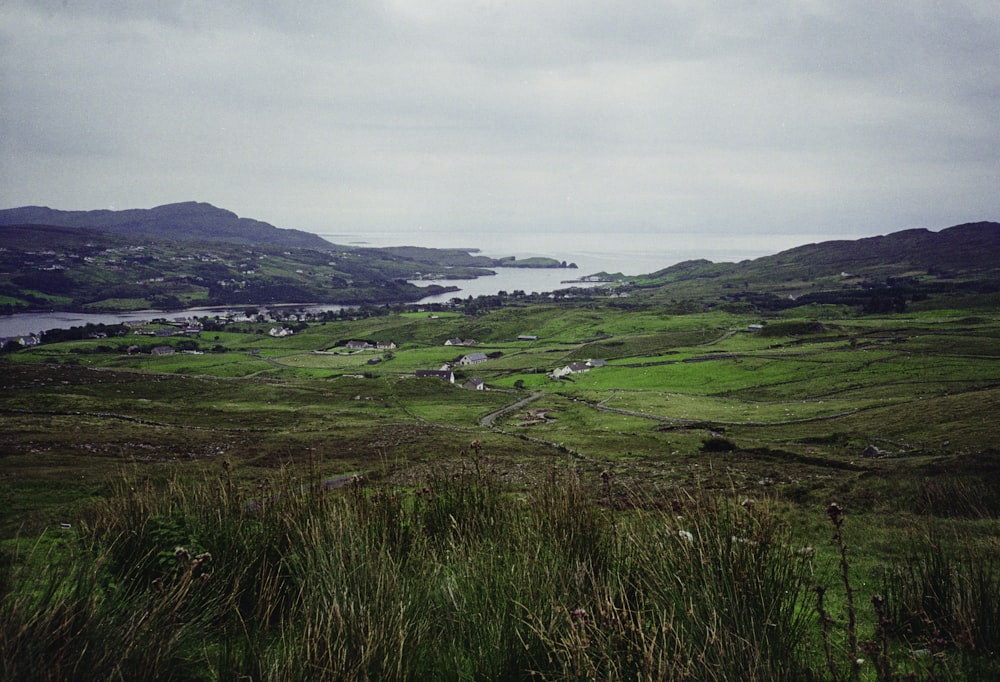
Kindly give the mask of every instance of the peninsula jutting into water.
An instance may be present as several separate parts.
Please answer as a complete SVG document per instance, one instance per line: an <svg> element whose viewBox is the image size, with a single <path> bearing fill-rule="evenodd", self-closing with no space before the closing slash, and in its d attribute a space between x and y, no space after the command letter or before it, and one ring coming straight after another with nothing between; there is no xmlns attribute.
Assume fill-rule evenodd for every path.
<svg viewBox="0 0 1000 682"><path fill-rule="evenodd" d="M533 270L575 269L575 264L549 257L487 257L470 250L400 246L383 248L347 247L326 242L322 238L239 218L229 212L204 204L184 203L147 210L70 212L30 207L0 211L0 234L5 248L0 253L0 288L5 293L0 312L57 311L93 312L179 309L200 306L300 304L354 305L410 302L459 290L449 282L493 275L497 268Z"/></svg>

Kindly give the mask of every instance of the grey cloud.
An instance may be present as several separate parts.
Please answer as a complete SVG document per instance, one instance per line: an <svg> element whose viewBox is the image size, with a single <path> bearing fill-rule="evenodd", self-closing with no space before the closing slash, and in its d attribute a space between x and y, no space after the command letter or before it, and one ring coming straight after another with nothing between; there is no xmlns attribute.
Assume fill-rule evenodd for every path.
<svg viewBox="0 0 1000 682"><path fill-rule="evenodd" d="M471 223L509 231L605 229L623 224L671 229L698 224L753 233L850 222L883 230L910 225L922 215L996 218L1000 111L1000 18L993 2L885 2L802 0L769 3L719 2L446 2L442 0L335 3L54 2L0 4L0 151L0 204L46 203L61 208L88 208L113 203L140 206L187 199L201 199L284 226L311 229L339 224L375 229L433 223L458 230Z"/></svg>

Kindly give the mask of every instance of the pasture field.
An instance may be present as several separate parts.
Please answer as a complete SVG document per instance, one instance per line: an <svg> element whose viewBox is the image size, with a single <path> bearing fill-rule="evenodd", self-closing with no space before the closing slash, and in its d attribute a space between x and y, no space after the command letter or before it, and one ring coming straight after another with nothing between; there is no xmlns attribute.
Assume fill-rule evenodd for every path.
<svg viewBox="0 0 1000 682"><path fill-rule="evenodd" d="M869 444L889 459L991 449L996 386L1000 385L1000 323L995 316L957 310L876 317L857 316L818 320L782 316L766 322L761 332L748 332L749 316L714 313L676 315L552 306L506 308L473 317L415 312L312 325L291 337L270 338L259 324L237 331L208 332L195 340L202 352L155 357L117 352L125 339L95 339L40 346L6 356L9 367L46 377L18 389L7 386L3 398L12 432L21 412L47 412L157 424L159 429L254 430L268 433L261 439L318 440L330 430L322 451L334 451L340 438L352 453L367 438L393 446L369 448L389 457L409 457L407 439L375 439L380 423L410 424L439 433L442 443L454 439L448 428L459 429L467 436L492 437L520 452L525 442L548 452L568 451L595 463L639 456L667 461L677 453L697 458L711 434L722 434L735 450L769 447L832 463L855 461ZM482 377L493 391L471 392L435 379L413 380L416 369L435 369L471 351L501 354L475 367L455 367L457 384L472 376ZM546 373L575 361L595 358L608 364L554 381ZM399 347L390 351L349 351L337 345L352 339L392 341ZM521 410L485 417L534 392L542 396ZM475 347L443 346L443 338L476 338ZM86 368L106 380L77 385ZM427 442L420 438L411 450L427 457ZM532 331L539 340L517 342L509 339ZM538 420L529 412L547 409L547 416Z"/></svg>
<svg viewBox="0 0 1000 682"><path fill-rule="evenodd" d="M1000 383L1000 325L996 318L950 310L937 317L927 313L817 321L786 319L767 324L761 334L747 331L747 317L713 313L671 316L608 310L604 316L595 311L541 306L534 308L508 308L471 318L410 313L339 323L322 323L287 338L272 338L255 329L207 333L195 342L207 351L159 356L116 352L124 343L117 339L95 339L40 346L7 356L10 363L70 366L138 373L130 381L155 385L164 374L243 381L221 384L239 396L254 394L245 387L258 381L281 388L268 408L279 414L287 382L316 380L325 384L354 376L367 376L367 394L395 396L417 369L436 369L473 350L499 356L472 367L455 366L457 381L478 375L496 389L537 391L581 401L601 419L611 419L611 410L630 413L660 426L673 420L730 426L784 426L787 422L806 421L825 431L837 431L837 423L877 409L884 415L918 412L935 400L984 392ZM65 410L85 410L73 390L47 395L34 390L27 402L50 407L59 402ZM608 364L554 382L545 373L573 362L595 358ZM390 351L349 351L334 346L350 339L394 341L399 347ZM105 398L106 405L136 417L165 407ZM513 333L515 319L527 324L516 329L547 330L552 334L530 342L497 342ZM473 331L481 332L476 347L446 346L438 338L469 338ZM597 445L580 451L597 458L617 455ZM460 388L440 384L430 393L461 396ZM913 425L926 432L937 420L930 414ZM567 343L565 336L602 335L596 340ZM454 413L463 427L476 428L476 419ZM410 411L423 398L404 391ZM205 394L200 386L187 403L197 405ZM209 404L204 414L228 421ZM589 426L571 440L585 443ZM982 434L984 447L990 441L983 427L970 430ZM503 417L492 425L502 429Z"/></svg>
<svg viewBox="0 0 1000 682"><path fill-rule="evenodd" d="M600 580L635 570L665 523L677 534L681 507L695 499L728 500L750 515L739 524L765 523L752 506L767 507L768 531L757 539L811 549L809 565L774 562L775 570L807 570L778 591L798 596L785 615L813 613L787 622L789 638L810 629L793 667L768 669L779 679L802 679L803 669L826 671L808 679L833 679L808 583L841 584L840 554L824 510L833 501L849 511L852 580L865 599L901 578L892 572L919 547L945 547L952 576L976 561L986 566L982 585L1000 579L1000 466L996 443L1000 396L1000 314L983 308L877 316L850 315L840 308L808 308L828 318L783 312L767 319L721 312L682 314L549 304L508 307L471 316L415 312L309 325L287 338L270 337L266 325L248 324L191 338L104 338L43 345L3 354L0 399L0 502L6 511L0 527L8 584L35 560L23 549L30 537L64 557L76 552L59 529L62 522L99 544L102 531L129 518L122 505L167 505L149 517L167 525L148 534L150 557L186 543L206 552L230 542L208 524L180 528L170 505L191 525L202 513L250 533L239 506L201 507L212 498L259 502L278 489L304 491L357 474L365 485L342 496L345 518L378 519L393 548L349 545L361 554L410 561L409 548L474 523L489 547L452 535L441 563L416 565L407 587L443 614L442 595L460 582L467 591L450 609L498 607L501 618L463 636L488 640L503 618L523 629L503 635L539 647L531 661L563 661L551 677L571 677L571 658L615 679L617 655L642 646L626 626L595 651L597 630L583 634L576 609L638 618L625 592ZM513 536L562 538L561 550L541 542L544 552L579 551L585 554L540 560L588 566L595 594L559 584L584 606L542 607L533 585L516 583L525 610L500 598L503 573L518 569L494 549L525 549ZM942 647L941 679L977 679L977 670L997 671L997 650L973 649L957 635ZM852 645L845 631L848 611L855 608L868 635L879 626L875 612L831 591L826 607L837 630L831 643L842 666ZM316 654L295 650L293 633L263 628L262 639L227 643L246 657L258 646L287 661ZM407 613L429 643L419 653L429 662L437 646L453 647L440 655L470 662L484 651L469 641L441 643L428 634L448 626ZM327 532L310 510L288 507L289 518L271 520L300 539ZM469 352L500 353L482 364L455 368L456 384L414 373L437 368ZM705 504L702 534L734 553L734 531ZM893 634L892 657L900 674L916 669L902 634ZM286 575L306 575L322 557L296 549ZM607 363L554 380L548 372L590 358ZM393 341L396 349L347 352L348 340ZM177 353L160 356L126 350L130 344L176 346ZM317 601L344 587L302 581ZM415 493L444 487L444 481L460 482L436 503ZM915 625L909 635L922 645L952 635L924 632ZM214 670L228 670L224 651L207 648ZM475 584L497 586L486 603L472 596ZM470 377L485 379L487 391L460 387ZM888 679L870 664L858 679ZM453 337L477 340L472 347L442 345ZM676 654L695 665L698 653L685 647ZM150 559L142 579L152 579L157 561ZM647 526L645 509L665 512ZM462 551L472 564L448 563ZM896 606L913 596L893 593ZM153 549L161 535L172 546ZM634 540L633 554L618 551Z"/></svg>
<svg viewBox="0 0 1000 682"><path fill-rule="evenodd" d="M790 421L825 419L856 411L886 404L886 400L818 400L754 401L675 393L630 390L613 392L598 402L602 407L637 412L648 415L681 421L708 421L724 425L757 424L775 424Z"/></svg>

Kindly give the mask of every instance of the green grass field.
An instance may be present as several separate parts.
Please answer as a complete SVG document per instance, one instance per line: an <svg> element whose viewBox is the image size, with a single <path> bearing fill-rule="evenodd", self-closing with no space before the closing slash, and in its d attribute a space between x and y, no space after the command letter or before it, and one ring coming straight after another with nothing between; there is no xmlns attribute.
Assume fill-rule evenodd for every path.
<svg viewBox="0 0 1000 682"><path fill-rule="evenodd" d="M869 317L823 307L829 318L774 315L759 334L747 330L759 318L719 312L679 315L548 305L511 307L478 315L394 313L362 320L315 324L288 338L272 338L261 324L183 338L124 337L45 344L2 356L0 500L6 511L0 529L13 581L31 562L24 543L39 536L65 554L58 524L94 524L107 505L120 504L123 470L182 507L192 481L217 480L222 463L241 499L259 499L275 485L306 486L345 475L364 474L369 486L349 514L386 514L395 530L418 522L407 516L424 504L412 491L474 473L502 491L504 504L533 499L543 481L571 479L588 506L572 508L580 520L602 513L623 533L640 508L662 509L693 495L742 501L767 500L798 545L817 548L809 580L837 586L839 556L822 509L833 500L847 507L852 526L852 572L860 599L887 588L884 577L927 537L947 538L949 575L958 575L972 559L999 566L1000 472L995 441L1000 402L1000 315L983 308ZM627 639L623 630L594 650L579 628L561 628L533 597L529 614L504 600L491 602L522 630L505 635L532 642L544 660L559 661L552 678L574 679L573 659L622 680L630 677L609 663ZM634 614L621 585L603 582L638 559L615 553L613 571L594 568L594 592L583 601L588 612ZM940 679L979 680L977 669L995 673L995 656L955 640L944 646ZM434 605L464 566L449 560L421 567L409 586ZM455 367L457 384L413 375L475 351L502 354L474 367ZM501 585L507 566L489 570L489 545L461 545L478 567L463 582ZM259 642L239 640L240 657L258 645L286 663L305 652L277 645L288 634L265 629ZM810 621L811 642L796 654L804 667L829 676L817 621ZM419 639L425 659L435 646L453 647L445 658L470 661L483 653L470 641ZM476 486L437 512L441 524L462 523ZM199 352L159 356L127 351L128 345L188 347L194 341ZM892 634L897 673L916 671L901 634ZM608 363L558 380L546 373L588 358ZM348 352L342 345L351 339L395 342L395 350ZM216 553L211 543L236 542L201 529L183 536ZM244 522L239 514L192 505L183 513ZM517 521L484 537L512 544L511 533L531 534ZM832 620L843 634L846 602L831 592ZM857 607L868 638L878 622L866 601ZM206 654L215 671L237 670L214 648ZM447 629L438 619L407 618L415 628ZM487 391L463 390L462 380L483 377ZM920 630L914 620L912 636L924 644L941 635ZM476 339L475 347L443 346L452 337ZM315 532L306 517L297 517L295 533ZM497 622L466 635L489 639ZM835 640L841 663L849 646L841 633ZM296 558L295 571L318 559L306 554ZM886 678L869 664L861 680ZM310 586L329 596L344 584ZM17 639L7 630L3 645L12 652ZM603 542L588 535L587 553ZM892 593L895 605L914 596ZM544 589L518 582L516 590Z"/></svg>

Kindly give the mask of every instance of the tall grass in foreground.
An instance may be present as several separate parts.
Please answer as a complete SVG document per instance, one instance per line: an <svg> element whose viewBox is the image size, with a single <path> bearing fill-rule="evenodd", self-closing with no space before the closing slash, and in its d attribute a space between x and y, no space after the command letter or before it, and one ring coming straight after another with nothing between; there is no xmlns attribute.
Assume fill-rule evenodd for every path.
<svg viewBox="0 0 1000 682"><path fill-rule="evenodd" d="M496 679L822 680L824 668L802 558L790 547L788 531L767 503L740 505L723 498L692 498L662 509L641 500L618 512L596 503L573 473L554 474L530 494L512 497L485 475L461 472L412 491L369 488L354 482L334 491L302 491L297 484L256 492L252 501L237 494L226 477L153 487L125 477L116 495L84 521L72 547L49 564L39 555L14 556L3 587L0 631L3 679L353 680Z"/></svg>
<svg viewBox="0 0 1000 682"><path fill-rule="evenodd" d="M838 570L842 582L845 619L839 651L834 652L832 631L834 619L826 605L827 586L814 587L829 678L834 682L855 682L866 679L888 682L899 680L938 682L946 680L1000 680L1000 571L992 549L975 543L945 552L938 540L912 541L900 551L901 562L882 569L883 592L869 597L874 619L871 638L860 638L859 614L844 531L846 518L845 509L832 502L825 510L833 528L832 542L838 553Z"/></svg>
<svg viewBox="0 0 1000 682"><path fill-rule="evenodd" d="M995 559L984 556L965 556L957 558L945 550L940 542L932 542L916 549L905 564L894 567L885 577L885 596L880 615L890 636L914 643L931 670L937 667L937 662L947 651L957 651L964 659L963 665L971 679L1000 679L1000 568Z"/></svg>

